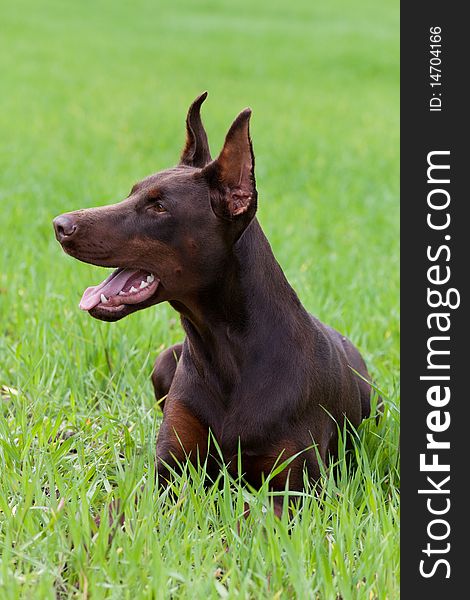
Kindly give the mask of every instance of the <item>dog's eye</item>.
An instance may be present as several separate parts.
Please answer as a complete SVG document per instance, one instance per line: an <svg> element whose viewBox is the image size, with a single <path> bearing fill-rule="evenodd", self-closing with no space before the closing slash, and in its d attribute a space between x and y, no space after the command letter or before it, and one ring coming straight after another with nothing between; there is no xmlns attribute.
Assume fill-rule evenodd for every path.
<svg viewBox="0 0 470 600"><path fill-rule="evenodd" d="M158 201L153 204L153 209L157 212L161 213L166 212L166 209L163 204L159 201Z"/></svg>

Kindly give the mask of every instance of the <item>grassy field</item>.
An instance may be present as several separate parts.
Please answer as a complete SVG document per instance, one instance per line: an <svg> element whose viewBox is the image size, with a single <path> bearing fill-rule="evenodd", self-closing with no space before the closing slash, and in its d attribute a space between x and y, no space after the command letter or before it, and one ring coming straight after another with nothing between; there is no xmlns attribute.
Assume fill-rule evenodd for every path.
<svg viewBox="0 0 470 600"><path fill-rule="evenodd" d="M398 6L396 2L318 2L181 0L121 2L106 0L77 2L20 0L2 4L0 127L0 599L93 598L246 598L395 599L399 596L398 407ZM247 490L222 472L220 486L203 492L200 473L187 472L173 484L177 499L155 493L153 475L154 441L162 416L154 402L149 377L156 353L183 336L177 316L166 304L143 311L112 325L95 321L76 307L84 288L103 279L103 270L66 258L54 238L50 220L60 212L116 201L126 196L135 180L176 163L184 140L184 119L189 102L204 89L210 90L203 115L215 155L234 116L248 104L253 108L252 133L257 161L259 217L280 262L308 310L346 334L359 346L385 399L385 414L378 426L372 419L360 426L353 463L341 460L336 474L325 472L319 494L306 493L291 522L274 520L265 489L249 497L253 516L237 527ZM97 530L92 519L116 496L123 501L127 523L108 546L109 529L105 518ZM134 500L142 484L144 488L137 507Z"/></svg>

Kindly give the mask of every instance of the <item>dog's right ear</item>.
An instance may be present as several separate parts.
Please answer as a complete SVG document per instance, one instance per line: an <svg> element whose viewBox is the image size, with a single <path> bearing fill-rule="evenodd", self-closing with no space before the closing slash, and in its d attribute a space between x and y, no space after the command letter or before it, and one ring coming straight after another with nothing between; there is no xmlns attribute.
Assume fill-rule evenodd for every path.
<svg viewBox="0 0 470 600"><path fill-rule="evenodd" d="M211 160L210 150L206 133L200 115L200 107L207 97L207 91L196 98L189 108L186 120L186 143L180 159L180 164L195 167L202 168L208 164Z"/></svg>
<svg viewBox="0 0 470 600"><path fill-rule="evenodd" d="M254 156L249 129L249 123L252 109L247 108L238 115L229 130L222 150L218 158L203 169L202 173L210 187L211 203L214 213L221 218L233 222L238 221L245 227L255 214L257 205L257 195L254 168Z"/></svg>

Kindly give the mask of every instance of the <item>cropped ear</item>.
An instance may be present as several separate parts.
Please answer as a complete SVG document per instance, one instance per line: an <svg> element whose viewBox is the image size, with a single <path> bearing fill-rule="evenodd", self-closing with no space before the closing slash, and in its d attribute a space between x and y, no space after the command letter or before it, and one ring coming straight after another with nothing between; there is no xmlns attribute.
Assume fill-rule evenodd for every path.
<svg viewBox="0 0 470 600"><path fill-rule="evenodd" d="M207 97L207 92L204 92L194 100L189 109L186 120L186 143L180 159L180 164L201 168L207 165L211 160L210 150L206 133L200 115L200 107Z"/></svg>
<svg viewBox="0 0 470 600"><path fill-rule="evenodd" d="M252 109L246 108L237 117L228 131L223 148L219 156L202 171L211 190L211 201L213 210L217 216L231 220L241 215L245 215L249 221L256 213L257 195L254 168L254 155L249 130L249 123Z"/></svg>

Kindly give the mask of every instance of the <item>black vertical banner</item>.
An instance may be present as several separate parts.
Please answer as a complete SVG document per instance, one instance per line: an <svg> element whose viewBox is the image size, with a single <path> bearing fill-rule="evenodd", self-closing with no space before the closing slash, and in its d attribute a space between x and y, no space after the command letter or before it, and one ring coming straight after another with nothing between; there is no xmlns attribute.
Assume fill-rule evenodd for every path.
<svg viewBox="0 0 470 600"><path fill-rule="evenodd" d="M463 60L467 26L462 3L432 1L419 3L401 3L401 211L402 259L401 282L402 346L401 354L402 400L401 424L402 438L402 519L401 524L402 598L439 598L470 597L467 539L469 535L470 491L470 329L468 321L468 294L470 274L470 220L466 209L470 199L466 184L470 174L470 154L466 146L470 131L468 126L466 93L469 68Z"/></svg>

